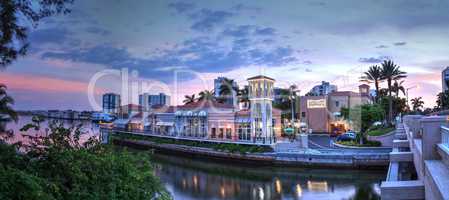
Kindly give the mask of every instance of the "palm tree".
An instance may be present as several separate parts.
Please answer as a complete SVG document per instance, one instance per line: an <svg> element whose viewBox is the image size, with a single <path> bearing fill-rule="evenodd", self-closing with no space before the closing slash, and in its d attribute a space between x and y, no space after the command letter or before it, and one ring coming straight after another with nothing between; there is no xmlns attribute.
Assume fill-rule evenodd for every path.
<svg viewBox="0 0 449 200"><path fill-rule="evenodd" d="M382 75L383 79L387 81L388 90L389 102L389 106L388 119L390 123L393 119L392 90L392 82L395 81L399 80L406 77L406 72L400 71L400 66L396 65L393 61L389 60L385 60L382 64Z"/></svg>
<svg viewBox="0 0 449 200"><path fill-rule="evenodd" d="M422 97L417 97L412 99L411 98L411 102L413 107L413 111L420 111L421 108L423 108L424 102L422 99Z"/></svg>
<svg viewBox="0 0 449 200"><path fill-rule="evenodd" d="M224 78L219 88L220 93L219 91L220 99L222 101L224 101L230 97L233 97L235 93L236 94L237 94L239 89L236 85L234 80L232 79Z"/></svg>
<svg viewBox="0 0 449 200"><path fill-rule="evenodd" d="M399 97L399 93L402 92L402 94L406 95L406 93L405 89L402 84L405 82L403 81L398 82L396 79L393 85L392 84L392 89L393 91L396 95L396 97Z"/></svg>
<svg viewBox="0 0 449 200"><path fill-rule="evenodd" d="M6 89L7 89L6 85L2 84L0 84L0 133L6 132L6 125L7 123L12 121L17 122L18 120L18 115L16 111L10 106L14 103L14 99L7 94Z"/></svg>
<svg viewBox="0 0 449 200"><path fill-rule="evenodd" d="M361 78L360 80L363 82L372 83L374 83L376 91L376 96L375 101L378 102L380 94L380 89L379 85L383 80L382 68L376 65L374 65L369 67L368 71L364 72L364 74Z"/></svg>
<svg viewBox="0 0 449 200"><path fill-rule="evenodd" d="M188 104L193 103L196 101L195 94L191 94L193 95L185 95L185 99L183 101L184 104Z"/></svg>
<svg viewBox="0 0 449 200"><path fill-rule="evenodd" d="M199 97L198 100L201 101L212 101L216 100L214 94L213 90L204 90L199 93Z"/></svg>
<svg viewBox="0 0 449 200"><path fill-rule="evenodd" d="M250 87L246 86L244 88L238 91L239 102L243 103L243 105L245 108L249 108L249 101L250 103L249 98L249 88Z"/></svg>

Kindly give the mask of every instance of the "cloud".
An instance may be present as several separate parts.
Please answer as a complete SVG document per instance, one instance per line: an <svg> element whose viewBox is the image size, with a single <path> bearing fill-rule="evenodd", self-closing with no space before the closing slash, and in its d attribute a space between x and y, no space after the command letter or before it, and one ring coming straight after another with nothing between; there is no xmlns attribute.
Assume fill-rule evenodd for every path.
<svg viewBox="0 0 449 200"><path fill-rule="evenodd" d="M176 2L168 4L168 7L171 8L175 9L178 13L184 13L188 11L190 11L195 8L195 4L191 3L182 2L180 1L181 2Z"/></svg>
<svg viewBox="0 0 449 200"><path fill-rule="evenodd" d="M407 44L406 42L397 42L392 44L396 45L394 46L403 46Z"/></svg>
<svg viewBox="0 0 449 200"><path fill-rule="evenodd" d="M29 38L32 44L36 44L38 45L51 43L54 44L61 44L69 40L68 35L69 35L69 31L67 29L63 28L47 28L45 29L38 29L34 31L30 34Z"/></svg>
<svg viewBox="0 0 449 200"><path fill-rule="evenodd" d="M267 28L258 28L255 30L255 34L260 35L268 36L272 36L275 35L276 30L275 29L270 27L265 27Z"/></svg>
<svg viewBox="0 0 449 200"><path fill-rule="evenodd" d="M111 33L111 31L108 31L108 30L97 27L90 26L92 27L88 27L84 30L86 30L86 32L94 34L98 34L103 36L110 35Z"/></svg>
<svg viewBox="0 0 449 200"><path fill-rule="evenodd" d="M296 52L291 46L258 47L253 46L251 41L246 38L237 39L232 43L230 48L208 37L196 37L184 41L176 45L176 49L162 50L155 55L150 55L145 58L140 58L133 56L124 48L118 48L107 45L100 45L89 48L80 49L75 49L63 52L47 52L42 54L42 58L53 59L69 60L73 62L83 62L100 64L116 68L127 67L138 69L140 73L146 77L153 78L160 78L167 82L170 74L169 69L176 70L167 66L185 66L192 70L199 72L218 72L230 70L240 67L249 65L280 66L298 61L295 56Z"/></svg>
<svg viewBox="0 0 449 200"><path fill-rule="evenodd" d="M384 60L388 60L391 58L387 56L379 56L377 57L373 57L363 58L359 58L359 62L366 63L380 63L384 61Z"/></svg>
<svg viewBox="0 0 449 200"><path fill-rule="evenodd" d="M312 61L308 60L306 60L302 63L308 65L312 64Z"/></svg>
<svg viewBox="0 0 449 200"><path fill-rule="evenodd" d="M233 13L226 11L222 11L220 10L216 11L208 9L201 9L201 10L195 13L190 15L191 20L192 19L196 21L192 24L191 29L202 32L210 31L214 29L216 27L215 26L223 24L227 19L234 15Z"/></svg>
<svg viewBox="0 0 449 200"><path fill-rule="evenodd" d="M388 46L386 45L380 45L378 46L374 47L376 48L381 49L385 48L388 48Z"/></svg>
<svg viewBox="0 0 449 200"><path fill-rule="evenodd" d="M243 10L252 11L259 12L263 9L259 8L261 7L251 6L243 4L239 3L241 4L238 4L232 7L231 9L233 9L239 11L245 11Z"/></svg>
<svg viewBox="0 0 449 200"><path fill-rule="evenodd" d="M254 28L254 26L248 25L239 25L241 26L232 27L228 27L223 30L222 35L236 37L245 37L249 36L252 32Z"/></svg>

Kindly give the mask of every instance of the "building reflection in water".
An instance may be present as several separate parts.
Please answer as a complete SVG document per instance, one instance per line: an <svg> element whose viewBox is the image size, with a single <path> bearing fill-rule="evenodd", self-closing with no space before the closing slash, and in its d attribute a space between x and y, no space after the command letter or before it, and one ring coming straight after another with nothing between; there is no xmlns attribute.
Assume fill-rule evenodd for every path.
<svg viewBox="0 0 449 200"><path fill-rule="evenodd" d="M251 170L247 171L243 168L236 172L232 171L229 167L225 166L221 169L215 168L202 170L191 167L164 163L159 167L155 167L155 172L170 189L175 199L181 199L185 200L194 199L229 199L252 200L261 200L300 199L305 198L310 199L314 199L314 195L327 199L348 199L355 195L354 193L358 191L358 184L363 178L351 176L347 179L330 178L324 179L321 174L301 173L282 174L282 173L273 174L269 171L260 171L260 177ZM383 177L376 175L367 177L371 178L360 184L367 185L371 188L377 187ZM337 174L331 172L328 174Z"/></svg>

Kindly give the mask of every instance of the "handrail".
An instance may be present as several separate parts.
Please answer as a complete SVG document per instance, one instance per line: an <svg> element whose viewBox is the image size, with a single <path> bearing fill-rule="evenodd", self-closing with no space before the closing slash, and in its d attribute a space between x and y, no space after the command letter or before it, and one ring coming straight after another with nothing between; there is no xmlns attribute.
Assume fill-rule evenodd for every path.
<svg viewBox="0 0 449 200"><path fill-rule="evenodd" d="M441 143L447 146L448 148L449 146L449 127L441 126Z"/></svg>

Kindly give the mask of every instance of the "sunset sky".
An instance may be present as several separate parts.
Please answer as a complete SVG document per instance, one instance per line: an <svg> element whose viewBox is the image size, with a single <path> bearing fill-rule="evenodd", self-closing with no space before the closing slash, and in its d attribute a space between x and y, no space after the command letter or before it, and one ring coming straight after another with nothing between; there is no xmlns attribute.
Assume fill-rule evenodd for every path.
<svg viewBox="0 0 449 200"><path fill-rule="evenodd" d="M88 102L87 91L89 82L96 73L109 69L120 70L127 67L131 82L150 85L150 92L163 91L172 95L173 104L180 103L185 94L197 93L204 89L213 89L212 79L218 76L225 76L235 79L241 86L246 84L246 78L263 73L277 80L276 85L281 87L296 83L303 94L316 84L324 80L338 85L340 90L356 90L361 72L385 59L391 59L409 74L404 84L408 88L419 84L419 88L410 91L410 97L423 96L427 106L434 106L435 96L441 89L441 70L449 65L449 0L425 0L419 1L393 0L296 1L185 1L135 0L131 1L119 0L75 0L71 14L49 18L41 22L30 34L31 47L29 54L0 72L0 82L5 82L11 95L16 98L16 109L63 109L90 110L96 108ZM121 92L121 77L110 75L99 79L94 90L97 98L104 92ZM130 101L136 101L137 92ZM178 80L175 87L176 73Z"/></svg>

